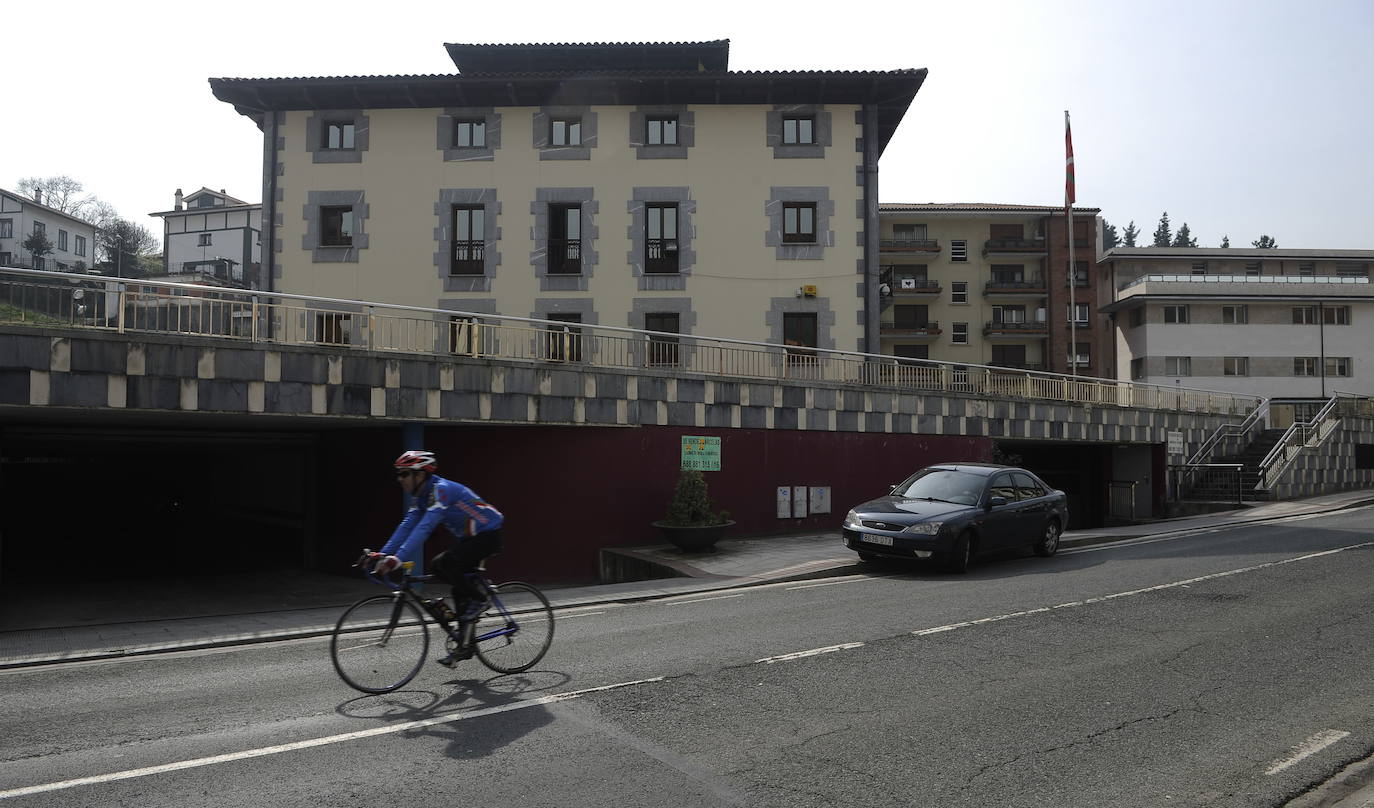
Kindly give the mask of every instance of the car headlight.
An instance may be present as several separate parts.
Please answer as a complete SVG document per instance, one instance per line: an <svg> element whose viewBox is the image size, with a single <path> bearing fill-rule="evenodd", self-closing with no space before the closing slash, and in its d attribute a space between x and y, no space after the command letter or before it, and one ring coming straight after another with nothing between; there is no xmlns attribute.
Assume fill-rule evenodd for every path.
<svg viewBox="0 0 1374 808"><path fill-rule="evenodd" d="M855 510L849 510L844 519L843 527L856 528L860 526L860 520L858 515Z"/></svg>
<svg viewBox="0 0 1374 808"><path fill-rule="evenodd" d="M934 535L938 534L944 522L935 521L933 522L924 522L912 525L906 528L901 532L905 533L927 535Z"/></svg>

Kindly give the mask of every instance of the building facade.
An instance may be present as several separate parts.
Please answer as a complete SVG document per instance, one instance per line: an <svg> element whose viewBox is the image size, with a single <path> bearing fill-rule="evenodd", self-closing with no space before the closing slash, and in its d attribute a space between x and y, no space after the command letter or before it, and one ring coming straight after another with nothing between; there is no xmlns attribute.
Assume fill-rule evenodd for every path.
<svg viewBox="0 0 1374 808"><path fill-rule="evenodd" d="M220 285L247 286L256 276L260 265L262 205L245 202L228 195L222 189L218 192L203 187L186 196L177 188L173 209L149 214L162 220L164 265L166 276L191 276L173 279L200 282L218 281Z"/></svg>
<svg viewBox="0 0 1374 808"><path fill-rule="evenodd" d="M96 237L97 227L93 224L42 204L41 199L30 199L14 192L0 189L0 265L59 271L82 271L95 263ZM35 256L23 247L23 243L35 232L43 232L52 246L52 251L44 256Z"/></svg>
<svg viewBox="0 0 1374 808"><path fill-rule="evenodd" d="M256 121L264 132L264 254L261 289L513 316L630 327L851 350L877 344L877 160L925 78L925 71L732 73L728 68L728 41L701 43L584 45L447 45L459 73L453 76L212 80L213 93Z"/></svg>
<svg viewBox="0 0 1374 808"><path fill-rule="evenodd" d="M1115 377L1156 384L1213 389L1280 399L1325 399L1337 391L1374 396L1374 362L1368 354L1374 343L1374 289L1370 282L1374 251L1229 248L1115 248L1106 252L1098 268L1103 311L1117 340Z"/></svg>
<svg viewBox="0 0 1374 808"><path fill-rule="evenodd" d="M1093 269L1096 258L1098 208L1074 208L1074 283L1070 288L1069 251L1064 209L1039 206L963 204L881 204L880 295L882 353L912 358L1101 376L1103 333L1097 322Z"/></svg>

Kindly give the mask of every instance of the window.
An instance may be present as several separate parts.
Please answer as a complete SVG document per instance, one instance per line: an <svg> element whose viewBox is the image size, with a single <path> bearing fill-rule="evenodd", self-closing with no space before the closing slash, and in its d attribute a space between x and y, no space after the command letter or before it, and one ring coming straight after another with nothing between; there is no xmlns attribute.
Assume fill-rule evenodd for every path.
<svg viewBox="0 0 1374 808"><path fill-rule="evenodd" d="M45 223L39 222L34 222L33 233L38 234L45 234L46 230L46 226Z"/></svg>
<svg viewBox="0 0 1374 808"><path fill-rule="evenodd" d="M202 233L198 235L198 246L212 246L212 233Z"/></svg>
<svg viewBox="0 0 1374 808"><path fill-rule="evenodd" d="M1170 376L1182 377L1191 375L1191 357L1185 356L1170 356L1165 358L1165 375Z"/></svg>
<svg viewBox="0 0 1374 808"><path fill-rule="evenodd" d="M1003 324L1022 324L1027 322L1026 317L1026 307L1022 305L1008 306L1010 305L994 305L992 309L994 323Z"/></svg>
<svg viewBox="0 0 1374 808"><path fill-rule="evenodd" d="M1184 305L1167 305L1163 307L1165 323L1186 324L1189 322L1189 315L1188 306Z"/></svg>
<svg viewBox="0 0 1374 808"><path fill-rule="evenodd" d="M454 120L454 148L485 148L487 144L486 131L486 123L484 119Z"/></svg>
<svg viewBox="0 0 1374 808"><path fill-rule="evenodd" d="M0 252L0 266L10 266L12 261L12 253L8 252Z"/></svg>
<svg viewBox="0 0 1374 808"><path fill-rule="evenodd" d="M678 251L678 208L676 204L648 204L645 209L646 221L646 254L645 273L674 274L679 272Z"/></svg>
<svg viewBox="0 0 1374 808"><path fill-rule="evenodd" d="M1085 342L1078 342L1073 345L1073 349L1069 353L1067 362L1071 367L1076 366L1080 367L1091 365L1091 353L1090 344Z"/></svg>
<svg viewBox="0 0 1374 808"><path fill-rule="evenodd" d="M1145 377L1145 362L1144 358L1134 358L1130 360L1130 379L1137 380Z"/></svg>
<svg viewBox="0 0 1374 808"><path fill-rule="evenodd" d="M13 219L0 219L0 238L13 238Z"/></svg>
<svg viewBox="0 0 1374 808"><path fill-rule="evenodd" d="M894 327L901 329L911 329L926 328L929 322L928 305L895 305L894 310Z"/></svg>
<svg viewBox="0 0 1374 808"><path fill-rule="evenodd" d="M1293 372L1293 376L1306 377L1317 376L1318 357L1294 357Z"/></svg>
<svg viewBox="0 0 1374 808"><path fill-rule="evenodd" d="M484 209L483 205L454 205L453 210L453 258L450 271L450 275L481 275L485 272Z"/></svg>
<svg viewBox="0 0 1374 808"><path fill-rule="evenodd" d="M355 123L351 121L326 121L322 128L322 147L331 150L353 150L355 146Z"/></svg>
<svg viewBox="0 0 1374 808"><path fill-rule="evenodd" d="M1292 324L1310 325L1318 323L1317 314L1317 308L1313 306L1292 307Z"/></svg>
<svg viewBox="0 0 1374 808"><path fill-rule="evenodd" d="M1144 307L1137 307L1130 310L1128 322L1130 328L1138 327L1143 325L1145 320L1145 311Z"/></svg>
<svg viewBox="0 0 1374 808"><path fill-rule="evenodd" d="M1349 357L1327 357L1325 360L1325 375L1329 377L1347 377L1351 376L1351 362Z"/></svg>
<svg viewBox="0 0 1374 808"><path fill-rule="evenodd" d="M648 345L648 365L653 366L676 366L679 361L679 338L666 336L659 334L650 334ZM680 315L676 313L647 313L645 317L645 330L675 334L680 333Z"/></svg>
<svg viewBox="0 0 1374 808"><path fill-rule="evenodd" d="M816 243L816 203L784 203L783 210L783 243Z"/></svg>
<svg viewBox="0 0 1374 808"><path fill-rule="evenodd" d="M1298 272L1299 276L1315 276L1315 262L1302 262L1298 264Z"/></svg>
<svg viewBox="0 0 1374 808"><path fill-rule="evenodd" d="M1223 372L1224 376L1249 376L1248 363L1248 357L1223 357Z"/></svg>
<svg viewBox="0 0 1374 808"><path fill-rule="evenodd" d="M223 206L223 201L217 197L211 196L207 194L197 199L196 207L201 208L205 208L219 206Z"/></svg>
<svg viewBox="0 0 1374 808"><path fill-rule="evenodd" d="M1023 239L1025 230L1023 224L1015 224L1002 223L989 225L989 238L993 240L1011 240L1018 241Z"/></svg>
<svg viewBox="0 0 1374 808"><path fill-rule="evenodd" d="M68 241L69 235L67 230L58 229L57 250L68 251Z"/></svg>
<svg viewBox="0 0 1374 808"><path fill-rule="evenodd" d="M1085 303L1074 303L1066 307L1066 313L1068 320L1077 324L1081 324L1085 325L1089 323L1089 304Z"/></svg>
<svg viewBox="0 0 1374 808"><path fill-rule="evenodd" d="M814 135L814 118L810 116L783 116L783 145L814 145L816 141Z"/></svg>
<svg viewBox="0 0 1374 808"><path fill-rule="evenodd" d="M87 239L83 236L77 235L74 239L74 253L78 256L86 256L87 244Z"/></svg>
<svg viewBox="0 0 1374 808"><path fill-rule="evenodd" d="M1078 287L1088 287L1090 284L1089 267L1083 266L1075 265L1072 272L1072 285Z"/></svg>
<svg viewBox="0 0 1374 808"><path fill-rule="evenodd" d="M783 313L783 342L786 347L786 360L789 365L815 365L817 358L814 350L806 350L816 346L818 333L817 317L816 313Z"/></svg>
<svg viewBox="0 0 1374 808"><path fill-rule="evenodd" d="M951 240L950 245L950 260L953 262L967 262L968 258L968 246L966 240Z"/></svg>
<svg viewBox="0 0 1374 808"><path fill-rule="evenodd" d="M924 344L893 345L893 355L899 357L913 359L929 359L929 345Z"/></svg>
<svg viewBox="0 0 1374 808"><path fill-rule="evenodd" d="M952 322L951 339L952 344L968 344L968 322Z"/></svg>
<svg viewBox="0 0 1374 808"><path fill-rule="evenodd" d="M320 210L321 246L332 247L342 246L347 247L352 246L353 240L353 211L351 206L322 206Z"/></svg>
<svg viewBox="0 0 1374 808"><path fill-rule="evenodd" d="M578 146L582 144L582 124L580 118L553 118L551 122L550 145L555 146Z"/></svg>
<svg viewBox="0 0 1374 808"><path fill-rule="evenodd" d="M550 230L548 253L548 273L553 274L580 274L582 270L580 229L581 221L581 205L554 204L550 206L549 216Z"/></svg>
<svg viewBox="0 0 1374 808"><path fill-rule="evenodd" d="M650 117L646 119L646 145L678 145L678 117Z"/></svg>
<svg viewBox="0 0 1374 808"><path fill-rule="evenodd" d="M1034 499L1046 495L1046 491L1032 478L1028 474L1021 472L1015 472L1012 476L1016 483L1020 500Z"/></svg>
<svg viewBox="0 0 1374 808"><path fill-rule="evenodd" d="M992 268L992 282L998 284L1012 284L1023 283L1025 279L1024 269L1023 265L994 265Z"/></svg>
<svg viewBox="0 0 1374 808"><path fill-rule="evenodd" d="M1245 305L1233 305L1229 306L1223 306L1221 311L1223 324L1244 324L1248 323L1248 307Z"/></svg>
<svg viewBox="0 0 1374 808"><path fill-rule="evenodd" d="M964 304L968 303L968 282L951 282L951 303L960 304Z"/></svg>
<svg viewBox="0 0 1374 808"><path fill-rule="evenodd" d="M1022 368L1026 367L1026 345L992 345L990 365L1004 367Z"/></svg>
<svg viewBox="0 0 1374 808"><path fill-rule="evenodd" d="M992 478L988 488L988 495L990 499L993 497L1001 497L1009 502L1013 502L1017 501L1017 492L1011 474L1001 474Z"/></svg>
<svg viewBox="0 0 1374 808"><path fill-rule="evenodd" d="M1262 275L1261 262L1257 261L1245 262L1245 274L1248 276L1257 276Z"/></svg>
<svg viewBox="0 0 1374 808"><path fill-rule="evenodd" d="M546 343L546 357L552 360L577 362L582 360L581 339L581 329L566 324L581 323L581 313L557 313L547 315L546 319L554 322L547 326Z"/></svg>
<svg viewBox="0 0 1374 808"><path fill-rule="evenodd" d="M901 241L923 241L927 239L927 226L923 224L893 224L893 234L894 240Z"/></svg>
<svg viewBox="0 0 1374 808"><path fill-rule="evenodd" d="M1191 266L1191 273L1194 275L1206 275L1208 270L1208 263L1205 261L1200 261L1198 262L1193 262Z"/></svg>
<svg viewBox="0 0 1374 808"><path fill-rule="evenodd" d="M1349 306L1326 306L1322 308L1323 316L1323 323L1329 325L1349 325L1351 321L1351 310Z"/></svg>

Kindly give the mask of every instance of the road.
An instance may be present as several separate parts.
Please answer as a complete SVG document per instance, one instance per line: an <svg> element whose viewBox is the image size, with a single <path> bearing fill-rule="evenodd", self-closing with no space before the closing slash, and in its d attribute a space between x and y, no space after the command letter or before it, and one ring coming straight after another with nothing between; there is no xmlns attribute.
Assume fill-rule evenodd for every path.
<svg viewBox="0 0 1374 808"><path fill-rule="evenodd" d="M1374 669L1374 507L1180 537L1079 549L1048 559L1017 555L986 560L962 577L896 566L872 573L561 612L553 648L537 671L495 678L473 660L453 672L431 665L404 692L363 698L338 682L320 639L13 671L0 674L0 802L23 806L342 806L478 804L536 806L1278 806L1374 751L1371 673Z"/></svg>

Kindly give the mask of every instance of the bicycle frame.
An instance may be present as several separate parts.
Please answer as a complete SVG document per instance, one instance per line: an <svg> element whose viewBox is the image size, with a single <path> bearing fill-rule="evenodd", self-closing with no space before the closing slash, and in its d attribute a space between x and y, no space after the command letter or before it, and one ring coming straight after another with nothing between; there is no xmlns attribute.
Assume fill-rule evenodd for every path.
<svg viewBox="0 0 1374 808"><path fill-rule="evenodd" d="M368 569L366 564L361 565L364 575L373 582L387 587L397 594L398 599L391 624L388 628L388 636L399 624L400 600L407 598L417 604L422 612L430 615L449 637L461 645L461 623L452 624L441 614L435 613L426 601L417 594L411 584L439 580L433 575L414 576L408 573L414 566L413 562L404 562L401 569L405 571L398 583L389 576L378 576ZM480 572L464 573L484 593L490 604L506 622L504 626L472 637L472 644L516 633L517 627L515 619L496 593L496 587Z"/></svg>

